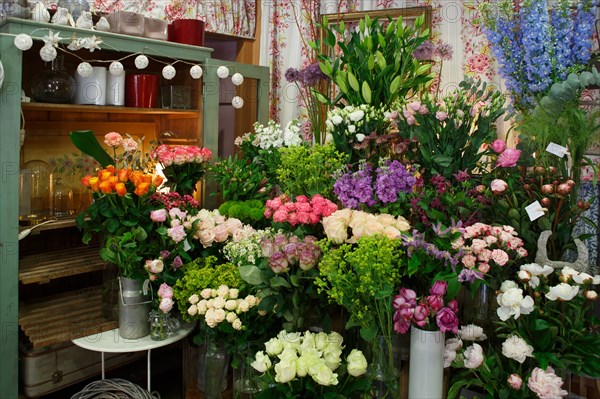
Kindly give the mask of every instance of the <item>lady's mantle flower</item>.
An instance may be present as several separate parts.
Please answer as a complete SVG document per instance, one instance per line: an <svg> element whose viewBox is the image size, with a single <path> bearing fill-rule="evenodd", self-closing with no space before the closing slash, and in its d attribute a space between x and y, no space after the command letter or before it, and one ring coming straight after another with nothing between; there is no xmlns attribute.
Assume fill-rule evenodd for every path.
<svg viewBox="0 0 600 399"><path fill-rule="evenodd" d="M519 288L510 288L497 296L497 301L500 306L497 310L497 314L502 321L505 321L512 316L516 319L522 314L528 314L533 310L534 302L530 296L523 297L523 291Z"/></svg>

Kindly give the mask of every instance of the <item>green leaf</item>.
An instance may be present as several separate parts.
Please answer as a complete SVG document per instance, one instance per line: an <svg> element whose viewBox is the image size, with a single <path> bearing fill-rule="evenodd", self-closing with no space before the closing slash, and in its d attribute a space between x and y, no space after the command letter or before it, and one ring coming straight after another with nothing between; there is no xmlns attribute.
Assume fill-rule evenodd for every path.
<svg viewBox="0 0 600 399"><path fill-rule="evenodd" d="M261 276L261 271L257 266L251 265L245 266L239 266L238 269L240 273L241 278L248 283L254 285L258 285L264 282Z"/></svg>
<svg viewBox="0 0 600 399"><path fill-rule="evenodd" d="M351 87L354 91L358 92L360 89L359 83L356 77L350 72L348 72L348 81Z"/></svg>
<svg viewBox="0 0 600 399"><path fill-rule="evenodd" d="M91 130L83 130L81 131L74 131L70 132L70 136L71 140L75 146L84 153L94 158L102 167L106 167L115 163L113 159L100 145L96 137Z"/></svg>
<svg viewBox="0 0 600 399"><path fill-rule="evenodd" d="M319 65L320 70L326 75L326 76L331 77L333 73L333 66L332 66L330 61L329 60L325 60L319 63Z"/></svg>
<svg viewBox="0 0 600 399"><path fill-rule="evenodd" d="M362 96L364 100L367 104L371 104L372 100L371 95L372 97L371 89L367 81L363 81L362 90Z"/></svg>
<svg viewBox="0 0 600 399"><path fill-rule="evenodd" d="M343 76L341 72L336 76L336 77L335 81L339 88L342 93L346 94L350 93L349 92L348 86L346 82L345 76Z"/></svg>
<svg viewBox="0 0 600 399"><path fill-rule="evenodd" d="M548 217L545 216L540 218L537 221L539 228L543 231L552 229L552 225Z"/></svg>
<svg viewBox="0 0 600 399"><path fill-rule="evenodd" d="M312 90L312 93L317 100L318 101L323 104L328 104L330 103L329 99L322 94L314 90Z"/></svg>
<svg viewBox="0 0 600 399"><path fill-rule="evenodd" d="M402 77L400 76L396 76L392 81L390 85L390 94L396 94L398 91L402 82Z"/></svg>
<svg viewBox="0 0 600 399"><path fill-rule="evenodd" d="M288 282L287 280L280 276L276 276L272 278L271 277L270 284L273 287L280 287L291 288L291 286Z"/></svg>
<svg viewBox="0 0 600 399"><path fill-rule="evenodd" d="M372 325L368 327L362 327L360 330L360 334L363 339L368 342L372 341L377 335L378 329L376 325Z"/></svg>

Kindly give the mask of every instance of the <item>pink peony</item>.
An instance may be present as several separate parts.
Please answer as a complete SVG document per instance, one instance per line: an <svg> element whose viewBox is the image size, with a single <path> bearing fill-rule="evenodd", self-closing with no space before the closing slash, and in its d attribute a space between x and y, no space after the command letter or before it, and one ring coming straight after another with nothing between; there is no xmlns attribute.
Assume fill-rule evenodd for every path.
<svg viewBox="0 0 600 399"><path fill-rule="evenodd" d="M567 391L561 389L563 383L562 379L555 374L553 369L549 367L545 370L536 367L533 371L529 379L527 384L530 390L537 394L540 399L557 399L568 395Z"/></svg>
<svg viewBox="0 0 600 399"><path fill-rule="evenodd" d="M214 230L215 238L213 239L217 242L221 243L226 241L229 237L229 231L226 225L225 224L221 224L217 226L216 226Z"/></svg>
<svg viewBox="0 0 600 399"><path fill-rule="evenodd" d="M504 266L509 260L509 256L508 255L504 250L500 249L494 249L492 252L492 256L491 256L493 261L500 266Z"/></svg>
<svg viewBox="0 0 600 399"><path fill-rule="evenodd" d="M394 331L400 334L404 334L407 333L410 328L411 324L410 320L406 320L401 318L396 318L396 316L394 316Z"/></svg>
<svg viewBox="0 0 600 399"><path fill-rule="evenodd" d="M283 207L287 212L294 212L296 209L296 204L292 202L288 202L284 204Z"/></svg>
<svg viewBox="0 0 600 399"><path fill-rule="evenodd" d="M519 375L515 374L511 374L508 379L507 382L510 387L515 390L520 390L522 385L522 379Z"/></svg>
<svg viewBox="0 0 600 399"><path fill-rule="evenodd" d="M120 145L122 143L123 139L121 135L119 133L115 132L110 132L105 135L104 140L105 144L109 146L110 147L116 147Z"/></svg>
<svg viewBox="0 0 600 399"><path fill-rule="evenodd" d="M516 166L517 162L519 159L521 151L514 148L507 148L499 155L497 160L496 167L502 167L507 168Z"/></svg>
<svg viewBox="0 0 600 399"><path fill-rule="evenodd" d="M303 224L309 224L310 222L310 217L309 213L299 211L297 214L297 219L298 223ZM301 203L300 205L302 205Z"/></svg>
<svg viewBox="0 0 600 399"><path fill-rule="evenodd" d="M469 369L473 369L478 368L482 364L484 359L483 356L483 349L479 344L475 343L466 349L464 353L464 364L465 368Z"/></svg>
<svg viewBox="0 0 600 399"><path fill-rule="evenodd" d="M436 316L436 322L442 333L450 331L456 334L458 332L458 328L459 322L457 317L454 311L448 307L443 307Z"/></svg>
<svg viewBox="0 0 600 399"><path fill-rule="evenodd" d="M162 284L161 284L158 291L158 295L162 298L172 298L173 296L173 290L168 284L164 283Z"/></svg>
<svg viewBox="0 0 600 399"><path fill-rule="evenodd" d="M393 305L395 309L399 309L403 307L416 307L416 292L410 289L405 288L401 288L398 295L394 296Z"/></svg>
<svg viewBox="0 0 600 399"><path fill-rule="evenodd" d="M186 238L186 234L183 225L179 225L174 227L167 229L167 235L176 243L178 243L182 241Z"/></svg>
<svg viewBox="0 0 600 399"><path fill-rule="evenodd" d="M150 212L150 217L153 222L165 222L167 214L167 211L164 209L158 209L160 210L155 210Z"/></svg>
<svg viewBox="0 0 600 399"><path fill-rule="evenodd" d="M295 199L297 203L307 203L309 202L307 197L303 195L300 195L295 198Z"/></svg>
<svg viewBox="0 0 600 399"><path fill-rule="evenodd" d="M438 280L433 285L430 290L430 294L432 295L436 295L441 297L445 295L446 293L448 284L444 281Z"/></svg>
<svg viewBox="0 0 600 399"><path fill-rule="evenodd" d="M504 140L498 139L496 140L495 140L491 143L491 147L493 151L499 154L503 152L507 147L506 143Z"/></svg>
<svg viewBox="0 0 600 399"><path fill-rule="evenodd" d="M310 224L318 224L320 221L320 217L318 214L314 213L310 212L312 213L309 213L309 218Z"/></svg>
<svg viewBox="0 0 600 399"><path fill-rule="evenodd" d="M493 194L499 194L503 192L507 189L508 189L508 185L504 180L500 179L495 179L491 182L490 187L492 190Z"/></svg>
<svg viewBox="0 0 600 399"><path fill-rule="evenodd" d="M159 309L164 313L168 313L172 310L174 303L175 302L171 299L173 298L163 298L160 303L159 305Z"/></svg>

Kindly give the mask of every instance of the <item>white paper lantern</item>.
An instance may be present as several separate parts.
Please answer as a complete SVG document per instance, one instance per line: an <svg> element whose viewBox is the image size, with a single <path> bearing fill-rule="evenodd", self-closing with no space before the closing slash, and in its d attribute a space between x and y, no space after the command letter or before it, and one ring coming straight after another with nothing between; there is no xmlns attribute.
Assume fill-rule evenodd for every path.
<svg viewBox="0 0 600 399"><path fill-rule="evenodd" d="M79 64L77 68L77 72L81 77L85 78L91 76L93 72L93 69L91 65L87 62L83 62Z"/></svg>
<svg viewBox="0 0 600 399"><path fill-rule="evenodd" d="M138 55L135 59L135 66L139 69L144 69L149 65L149 61L146 55Z"/></svg>
<svg viewBox="0 0 600 399"><path fill-rule="evenodd" d="M217 75L220 79L224 79L228 77L229 75L229 71L228 67L224 66L220 66L217 70Z"/></svg>
<svg viewBox="0 0 600 399"><path fill-rule="evenodd" d="M40 50L40 56L42 60L46 62L50 62L54 60L57 56L57 52L55 48L51 45L49 44L45 44Z"/></svg>
<svg viewBox="0 0 600 399"><path fill-rule="evenodd" d="M203 71L202 69L199 65L195 65L190 68L190 74L193 79L199 79L202 77L203 73Z"/></svg>
<svg viewBox="0 0 600 399"><path fill-rule="evenodd" d="M243 75L239 73L235 73L232 77L231 79L233 84L236 86L240 86L244 81L244 79Z"/></svg>
<svg viewBox="0 0 600 399"><path fill-rule="evenodd" d="M29 50L32 46L33 42L32 37L28 35L23 33L17 35L14 40L14 43L17 48L23 51Z"/></svg>
<svg viewBox="0 0 600 399"><path fill-rule="evenodd" d="M174 78L176 74L176 72L175 68L171 65L168 65L164 67L162 71L162 75L165 79L170 80Z"/></svg>
<svg viewBox="0 0 600 399"><path fill-rule="evenodd" d="M231 102L233 107L237 109L241 109L242 108L244 104L244 100L239 96L234 96L236 97L233 97Z"/></svg>
<svg viewBox="0 0 600 399"><path fill-rule="evenodd" d="M124 68L121 62L117 61L114 61L110 64L109 69L110 73L114 76L119 76L123 74Z"/></svg>
<svg viewBox="0 0 600 399"><path fill-rule="evenodd" d="M4 77L4 72L3 65L0 59L0 88L1 88L3 83Z"/></svg>

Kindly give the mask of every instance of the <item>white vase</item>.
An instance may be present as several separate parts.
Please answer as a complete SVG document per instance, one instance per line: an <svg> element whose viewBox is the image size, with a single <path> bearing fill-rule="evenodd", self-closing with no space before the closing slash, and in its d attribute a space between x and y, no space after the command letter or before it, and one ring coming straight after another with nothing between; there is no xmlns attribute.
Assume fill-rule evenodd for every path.
<svg viewBox="0 0 600 399"><path fill-rule="evenodd" d="M411 328L409 379L409 399L441 399L443 386L443 365L444 361L443 354L445 342L444 334L439 331L425 331L413 326Z"/></svg>

